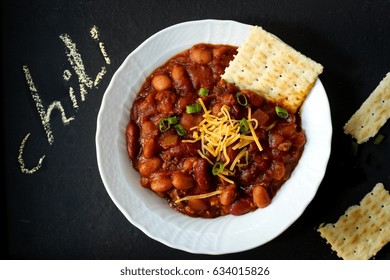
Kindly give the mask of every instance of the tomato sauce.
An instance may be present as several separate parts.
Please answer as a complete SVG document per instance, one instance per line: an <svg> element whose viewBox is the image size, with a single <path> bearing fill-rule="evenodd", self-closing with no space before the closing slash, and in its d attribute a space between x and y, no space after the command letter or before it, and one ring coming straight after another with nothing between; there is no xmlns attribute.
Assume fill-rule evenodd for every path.
<svg viewBox="0 0 390 280"><path fill-rule="evenodd" d="M237 47L226 45L198 44L176 55L152 72L139 91L131 109L130 118L126 131L127 151L133 166L141 175L140 184L167 200L170 207L184 214L195 217L212 218L229 214L240 215L268 206L277 192L290 176L301 157L306 139L301 126L299 114L290 114L280 117L275 109L278 105L267 101L257 94L250 91L236 88L234 84L223 81L220 77L237 52ZM202 141L193 141L193 133L204 118L204 110L199 104L199 97L211 114L218 115L223 107L227 108L231 118L235 120L241 120L247 116L249 109L256 125L255 134L261 145L262 151L254 141L246 146L247 156L244 163L227 175L229 182L218 176L218 166L212 166L215 157L206 151L203 158L199 151L202 151ZM235 143L226 148L226 155L233 160L240 151L232 149ZM227 157L223 154L219 160L220 165L224 165Z"/></svg>

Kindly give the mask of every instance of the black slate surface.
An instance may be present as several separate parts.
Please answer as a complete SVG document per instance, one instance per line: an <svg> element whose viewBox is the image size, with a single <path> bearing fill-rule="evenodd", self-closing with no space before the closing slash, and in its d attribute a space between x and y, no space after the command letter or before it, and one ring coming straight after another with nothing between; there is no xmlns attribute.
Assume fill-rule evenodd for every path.
<svg viewBox="0 0 390 280"><path fill-rule="evenodd" d="M315 230L321 222L334 222L350 205L358 203L377 182L382 182L390 190L390 123L386 124L380 131L387 138L379 145L374 145L372 140L360 146L356 157L350 154L351 138L343 134L342 128L345 123L390 69L390 1L286 1L166 1L127 1L93 0L13 1L2 1L2 69L1 78L3 149L4 183L1 188L2 207L1 226L3 255L5 259L250 259L339 259ZM324 72L320 78L327 92L331 108L333 128L332 151L326 174L317 194L301 217L287 230L269 243L249 251L219 256L197 255L169 248L151 239L127 221L110 199L101 180L97 166L95 146L96 119L102 98L112 76L129 53L150 36L164 28L180 22L200 19L228 19L262 26L308 56L323 64ZM97 88L88 89L87 99L81 103L77 77L66 57L64 44L58 37L65 33L76 43L88 74L95 77L103 65L108 70ZM61 115L55 111L50 122L54 137L53 145L49 145L34 102L24 76L23 67L27 65L45 109L55 100L61 101L67 115L75 117L66 127L61 123ZM18 161L18 153L21 142L29 132L23 156L27 167L34 167L42 155L46 155L41 169L32 175L22 174ZM94 25L98 28L100 40L104 45L112 63L106 64L99 50L98 43L91 38L89 32ZM70 87L74 88L80 108L76 111L72 106L68 93ZM376 259L390 259L390 244L377 253ZM68 82L63 79L64 70L70 70L72 75Z"/></svg>

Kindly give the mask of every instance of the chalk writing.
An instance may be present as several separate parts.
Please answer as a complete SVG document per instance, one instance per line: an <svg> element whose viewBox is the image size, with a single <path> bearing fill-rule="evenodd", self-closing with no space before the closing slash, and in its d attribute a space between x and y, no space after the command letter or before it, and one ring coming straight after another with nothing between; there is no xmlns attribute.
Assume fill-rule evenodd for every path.
<svg viewBox="0 0 390 280"><path fill-rule="evenodd" d="M87 74L81 54L78 52L77 47L68 34L61 34L59 37L63 42L65 46L65 53L71 66L77 77L79 83L80 101L85 102L88 91L97 87L107 72L106 67L102 66L95 78L93 79ZM46 135L47 140L50 146L54 143L54 137L50 123L53 110L58 110L61 115L62 124L67 125L76 118L73 116L68 117L60 101L53 101L46 109L39 95L28 66L24 64L23 70L26 81ZM31 134L29 131L23 139L19 148L18 160L21 171L26 174L32 174L39 170L42 166L45 155L40 158L37 165L31 168L27 168L23 159L23 155L26 143ZM106 51L103 43L99 41L99 33L97 27L93 26L90 31L90 36L99 43L99 48L107 65L111 63ZM69 87L68 95L72 104L72 107L76 113L79 108L77 97L73 88ZM68 82L72 76L70 70L66 69L63 74L63 79Z"/></svg>

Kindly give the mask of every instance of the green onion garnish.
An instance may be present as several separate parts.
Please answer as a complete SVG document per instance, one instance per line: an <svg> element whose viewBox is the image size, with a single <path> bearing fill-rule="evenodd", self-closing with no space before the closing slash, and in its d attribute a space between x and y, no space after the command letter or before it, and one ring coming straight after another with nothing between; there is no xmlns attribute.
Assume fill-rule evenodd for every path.
<svg viewBox="0 0 390 280"><path fill-rule="evenodd" d="M179 136L184 136L188 133L186 131L181 124L176 124L175 127L176 131Z"/></svg>
<svg viewBox="0 0 390 280"><path fill-rule="evenodd" d="M385 136L381 134L378 134L375 139L374 142L375 145L378 145L384 140Z"/></svg>
<svg viewBox="0 0 390 280"><path fill-rule="evenodd" d="M198 91L199 96L208 96L209 92L209 90L204 88L200 88L199 93Z"/></svg>
<svg viewBox="0 0 390 280"><path fill-rule="evenodd" d="M178 122L178 117L177 116L173 116L168 118L167 119L169 124L177 124Z"/></svg>
<svg viewBox="0 0 390 280"><path fill-rule="evenodd" d="M212 169L212 173L213 175L217 175L221 173L223 171L224 165L222 162L217 162L213 165Z"/></svg>
<svg viewBox="0 0 390 280"><path fill-rule="evenodd" d="M187 105L186 108L186 112L190 114L193 113L197 113L201 111L202 110L202 106L198 103L195 103L191 105Z"/></svg>
<svg viewBox="0 0 390 280"><path fill-rule="evenodd" d="M276 113L280 118L287 119L289 116L288 111L282 107L278 106L276 106L275 109Z"/></svg>
<svg viewBox="0 0 390 280"><path fill-rule="evenodd" d="M159 129L162 133L163 132L167 131L170 127L170 126L169 122L167 118L163 118L165 119L161 119L159 123Z"/></svg>
<svg viewBox="0 0 390 280"><path fill-rule="evenodd" d="M248 104L247 98L245 94L239 91L238 93L237 91L236 98L237 102L242 106L247 106Z"/></svg>
<svg viewBox="0 0 390 280"><path fill-rule="evenodd" d="M177 116L174 116L166 118L160 120L159 125L159 130L162 132L164 132L170 129L170 125L173 124L177 124L178 122L178 118Z"/></svg>
<svg viewBox="0 0 390 280"><path fill-rule="evenodd" d="M240 133L245 134L249 133L250 131L249 125L247 120L248 119L244 118L239 122L240 129Z"/></svg>

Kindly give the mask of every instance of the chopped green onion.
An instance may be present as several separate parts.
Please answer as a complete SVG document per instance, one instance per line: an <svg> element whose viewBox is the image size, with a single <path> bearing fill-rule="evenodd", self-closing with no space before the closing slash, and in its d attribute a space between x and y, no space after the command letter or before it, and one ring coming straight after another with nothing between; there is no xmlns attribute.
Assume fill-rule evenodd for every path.
<svg viewBox="0 0 390 280"><path fill-rule="evenodd" d="M381 134L378 134L375 139L374 142L375 145L378 145L384 140L385 136Z"/></svg>
<svg viewBox="0 0 390 280"><path fill-rule="evenodd" d="M199 96L208 96L209 92L209 90L204 88L200 88L199 93L198 92Z"/></svg>
<svg viewBox="0 0 390 280"><path fill-rule="evenodd" d="M162 133L163 132L167 131L170 127L170 126L169 122L167 118L163 118L165 119L160 120L159 125L159 129Z"/></svg>
<svg viewBox="0 0 390 280"><path fill-rule="evenodd" d="M285 108L278 106L276 106L275 109L276 113L280 118L287 119L289 116L288 112Z"/></svg>
<svg viewBox="0 0 390 280"><path fill-rule="evenodd" d="M179 121L177 116L174 116L166 118L160 120L159 125L159 130L162 132L164 132L170 129L170 125L173 124L177 124L178 122Z"/></svg>
<svg viewBox="0 0 390 280"><path fill-rule="evenodd" d="M247 106L248 104L247 98L245 94L240 91L238 93L237 91L236 98L237 102L242 106Z"/></svg>
<svg viewBox="0 0 390 280"><path fill-rule="evenodd" d="M193 113L197 113L201 111L202 111L202 107L199 103L195 103L191 105L187 105L186 108L186 112L190 114Z"/></svg>
<svg viewBox="0 0 390 280"><path fill-rule="evenodd" d="M213 175L217 175L221 173L223 171L224 165L222 162L217 162L213 165L212 169L212 173Z"/></svg>
<svg viewBox="0 0 390 280"><path fill-rule="evenodd" d="M178 122L178 117L177 116L173 116L168 118L167 119L169 124L177 124Z"/></svg>
<svg viewBox="0 0 390 280"><path fill-rule="evenodd" d="M181 124L176 124L175 127L176 131L179 136L184 136L188 133L186 131Z"/></svg>
<svg viewBox="0 0 390 280"><path fill-rule="evenodd" d="M240 129L240 133L245 134L249 133L250 131L249 125L247 120L248 119L244 118L239 122Z"/></svg>

